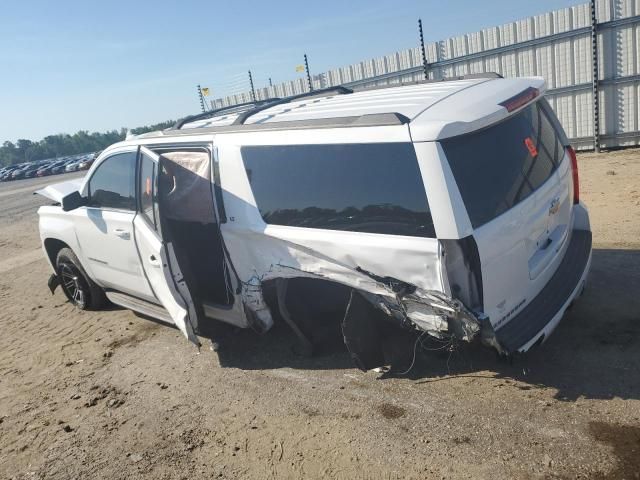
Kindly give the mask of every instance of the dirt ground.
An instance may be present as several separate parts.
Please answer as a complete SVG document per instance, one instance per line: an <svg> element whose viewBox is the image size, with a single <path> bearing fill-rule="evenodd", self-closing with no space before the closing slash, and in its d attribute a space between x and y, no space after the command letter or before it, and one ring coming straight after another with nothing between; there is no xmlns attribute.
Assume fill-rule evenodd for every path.
<svg viewBox="0 0 640 480"><path fill-rule="evenodd" d="M248 331L220 330L220 350L215 352L209 339L199 353L176 330L114 307L108 312L79 312L69 305L59 290L53 297L45 286L49 271L39 247L36 208L47 201L30 194L36 187L62 178L20 181L0 184L0 473L0 478L104 479L293 478L395 479L414 478L640 478L640 150L579 155L582 197L590 208L595 243L590 281L584 294L545 345L510 364L500 363L491 351L475 346L452 353L422 352L412 373L404 377L357 371L337 339L334 350L309 360L291 352L296 339L282 326L262 337Z"/></svg>

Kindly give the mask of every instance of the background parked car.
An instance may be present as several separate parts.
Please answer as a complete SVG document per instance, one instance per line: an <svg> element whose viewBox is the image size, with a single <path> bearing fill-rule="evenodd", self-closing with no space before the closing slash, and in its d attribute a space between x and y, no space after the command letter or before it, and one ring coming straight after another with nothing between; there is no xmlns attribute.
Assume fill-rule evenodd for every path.
<svg viewBox="0 0 640 480"><path fill-rule="evenodd" d="M8 181L12 180L12 175L14 171L18 169L18 167L14 166L9 166L11 167L6 167L3 172L0 176L0 181Z"/></svg>
<svg viewBox="0 0 640 480"><path fill-rule="evenodd" d="M69 162L70 161L65 161L52 168L51 173L55 175L56 174L65 173L65 168Z"/></svg>
<svg viewBox="0 0 640 480"><path fill-rule="evenodd" d="M37 175L38 176L44 176L51 175L55 172L53 172L54 168L60 166L64 165L65 161L54 161L44 165L38 170Z"/></svg>
<svg viewBox="0 0 640 480"><path fill-rule="evenodd" d="M70 163L66 165L65 170L66 173L77 171L81 162L77 160L75 160Z"/></svg>
<svg viewBox="0 0 640 480"><path fill-rule="evenodd" d="M40 168L38 166L30 165L24 171L24 178L31 178L35 177L37 172Z"/></svg>
<svg viewBox="0 0 640 480"><path fill-rule="evenodd" d="M65 173L65 169L67 165L73 162L73 160L67 157L64 158L59 161L59 164L52 168L52 174L54 174Z"/></svg>
<svg viewBox="0 0 640 480"><path fill-rule="evenodd" d="M21 169L17 169L12 172L11 177L12 180L16 180L20 179L25 178L25 174L26 170L25 168L19 168Z"/></svg>
<svg viewBox="0 0 640 480"><path fill-rule="evenodd" d="M55 162L51 161L47 161L47 162L42 163L39 167L36 173L36 176L41 177L50 174L50 170L52 166Z"/></svg>
<svg viewBox="0 0 640 480"><path fill-rule="evenodd" d="M40 177L50 175L50 171L52 167L51 163L47 165L45 165L38 169L36 173L36 176Z"/></svg>
<svg viewBox="0 0 640 480"><path fill-rule="evenodd" d="M1 167L0 168L0 181L7 181L24 178L40 177L68 172L73 172L79 170L86 170L90 168L97 155L96 152L53 158Z"/></svg>
<svg viewBox="0 0 640 480"><path fill-rule="evenodd" d="M91 157L84 160L78 164L78 170L88 170L91 166L93 164L94 160L93 156L91 156Z"/></svg>

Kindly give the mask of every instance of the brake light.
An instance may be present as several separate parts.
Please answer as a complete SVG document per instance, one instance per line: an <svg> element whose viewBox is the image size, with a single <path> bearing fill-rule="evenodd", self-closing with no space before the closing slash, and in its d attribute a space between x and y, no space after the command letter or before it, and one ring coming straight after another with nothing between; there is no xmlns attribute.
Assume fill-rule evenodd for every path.
<svg viewBox="0 0 640 480"><path fill-rule="evenodd" d="M525 105L535 99L540 94L539 90L533 87L529 87L523 91L499 104L501 106L507 109L508 112L511 112Z"/></svg>
<svg viewBox="0 0 640 480"><path fill-rule="evenodd" d="M532 157L533 158L537 157L538 153L537 149L531 137L527 137L524 142L529 152Z"/></svg>
<svg viewBox="0 0 640 480"><path fill-rule="evenodd" d="M571 162L572 173L573 181L573 200L574 204L579 204L579 177L578 170L577 157L574 149L570 145L567 149Z"/></svg>

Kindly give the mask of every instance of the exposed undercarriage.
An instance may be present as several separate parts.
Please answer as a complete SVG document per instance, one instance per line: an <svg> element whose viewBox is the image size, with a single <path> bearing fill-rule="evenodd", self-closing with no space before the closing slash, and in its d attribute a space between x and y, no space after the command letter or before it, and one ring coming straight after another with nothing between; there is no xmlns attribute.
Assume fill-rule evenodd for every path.
<svg viewBox="0 0 640 480"><path fill-rule="evenodd" d="M279 316L294 332L298 338L300 352L310 356L315 350L314 323L327 321L320 316L328 311L341 317L340 325L345 344L356 365L363 371L386 365L383 345L390 329L427 335L442 340L470 342L482 332L481 337L485 343L499 348L489 323L471 311L460 301L437 291L428 291L390 277L378 277L361 269L353 272L354 279L346 283L282 265L274 265L262 278L254 277L248 282L243 283L242 297L253 328L262 332L269 328L273 322L272 314ZM359 281L360 288L353 287L356 277Z"/></svg>

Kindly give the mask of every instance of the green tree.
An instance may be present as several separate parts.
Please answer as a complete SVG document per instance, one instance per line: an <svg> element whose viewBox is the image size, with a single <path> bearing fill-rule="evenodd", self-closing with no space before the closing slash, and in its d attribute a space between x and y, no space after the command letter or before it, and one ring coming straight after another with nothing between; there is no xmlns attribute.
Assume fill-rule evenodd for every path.
<svg viewBox="0 0 640 480"><path fill-rule="evenodd" d="M131 134L138 135L154 131L163 130L172 126L177 122L174 120L167 121L147 126L131 129Z"/></svg>
<svg viewBox="0 0 640 480"><path fill-rule="evenodd" d="M103 132L89 132L85 130L81 130L72 135L66 134L50 135L41 140L36 142L26 139L19 139L15 144L9 141L5 141L0 148L0 167L19 163L79 154L102 150L112 144L121 141L126 137L127 129L123 129ZM176 121L166 121L157 124L135 128L131 130L134 135L165 129L173 125Z"/></svg>

